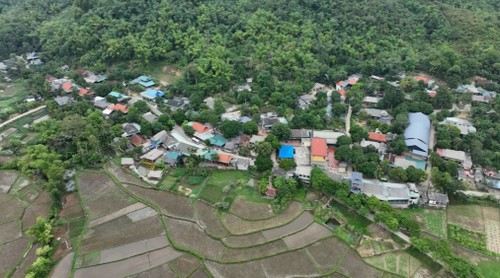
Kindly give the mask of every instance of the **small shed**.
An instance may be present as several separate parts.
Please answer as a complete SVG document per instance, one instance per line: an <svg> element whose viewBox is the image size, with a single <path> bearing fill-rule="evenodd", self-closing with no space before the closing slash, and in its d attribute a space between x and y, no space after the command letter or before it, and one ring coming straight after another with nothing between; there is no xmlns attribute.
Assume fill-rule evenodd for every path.
<svg viewBox="0 0 500 278"><path fill-rule="evenodd" d="M151 171L147 174L147 178L153 180L160 180L162 178L163 172L160 170L153 170L155 171Z"/></svg>
<svg viewBox="0 0 500 278"><path fill-rule="evenodd" d="M133 158L122 158L121 161L121 166L129 167L133 165L134 165L134 161Z"/></svg>

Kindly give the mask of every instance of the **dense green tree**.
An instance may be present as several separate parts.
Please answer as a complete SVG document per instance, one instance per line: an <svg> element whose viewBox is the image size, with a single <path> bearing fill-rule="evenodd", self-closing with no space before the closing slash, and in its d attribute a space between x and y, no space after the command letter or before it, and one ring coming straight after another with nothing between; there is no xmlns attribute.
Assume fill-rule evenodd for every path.
<svg viewBox="0 0 500 278"><path fill-rule="evenodd" d="M287 171L291 170L297 166L294 159L280 159L279 161L279 165L283 170Z"/></svg>
<svg viewBox="0 0 500 278"><path fill-rule="evenodd" d="M220 126L220 129L223 135L227 138L232 138L237 136L241 133L242 129L242 125L240 122L234 121L229 121L225 120L227 121L223 121Z"/></svg>
<svg viewBox="0 0 500 278"><path fill-rule="evenodd" d="M260 155L258 155L255 161L255 165L257 170L260 172L264 172L272 169L273 165L273 161L268 157Z"/></svg>
<svg viewBox="0 0 500 278"><path fill-rule="evenodd" d="M258 134L258 132L259 128L257 123L253 121L248 121L250 122L243 123L242 128L242 130L244 134L251 135Z"/></svg>
<svg viewBox="0 0 500 278"><path fill-rule="evenodd" d="M279 141L284 140L289 138L291 133L290 130L290 129L287 124L279 123L275 123L277 124L274 124L271 130L271 133L275 135L278 139Z"/></svg>

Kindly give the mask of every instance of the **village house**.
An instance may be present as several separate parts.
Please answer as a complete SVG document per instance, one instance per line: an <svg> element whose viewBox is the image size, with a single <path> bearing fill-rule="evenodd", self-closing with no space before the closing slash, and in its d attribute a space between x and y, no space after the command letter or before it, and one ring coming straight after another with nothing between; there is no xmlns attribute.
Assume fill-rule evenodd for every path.
<svg viewBox="0 0 500 278"><path fill-rule="evenodd" d="M113 104L109 102L104 98L98 96L94 98L94 106L101 109L105 109L109 107L109 106Z"/></svg>
<svg viewBox="0 0 500 278"><path fill-rule="evenodd" d="M447 194L444 194L432 191L428 191L430 192L427 192L427 197L425 200L425 204L430 207L437 208L446 208L449 203L449 199Z"/></svg>
<svg viewBox="0 0 500 278"><path fill-rule="evenodd" d="M92 97L95 94L88 88L80 88L78 92L79 95L83 97L86 96Z"/></svg>
<svg viewBox="0 0 500 278"><path fill-rule="evenodd" d="M476 128L467 120L455 117L448 117L439 124L449 125L457 127L460 131L461 135L467 135L467 134L476 132Z"/></svg>
<svg viewBox="0 0 500 278"><path fill-rule="evenodd" d="M31 52L26 54L27 68L28 68L31 66L40 66L44 64L41 60L37 52Z"/></svg>
<svg viewBox="0 0 500 278"><path fill-rule="evenodd" d="M181 152L173 151L167 151L164 155L164 162L165 162L167 166L173 167L177 167L181 160L182 154Z"/></svg>
<svg viewBox="0 0 500 278"><path fill-rule="evenodd" d="M54 99L58 106L64 106L70 104L74 102L74 98L69 96L59 96L55 98Z"/></svg>
<svg viewBox="0 0 500 278"><path fill-rule="evenodd" d="M194 133L194 137L195 137L202 141L209 139L214 136L214 134L212 128L211 128L206 125L202 124L198 122L191 122L187 124L190 125L193 129L195 131Z"/></svg>
<svg viewBox="0 0 500 278"><path fill-rule="evenodd" d="M127 167L127 168L134 165L134 161L133 158L122 158L121 161L121 166L123 167Z"/></svg>
<svg viewBox="0 0 500 278"><path fill-rule="evenodd" d="M380 153L382 154L385 152L386 148L385 144L378 142L362 139L362 142L361 140L360 145L362 148L373 147Z"/></svg>
<svg viewBox="0 0 500 278"><path fill-rule="evenodd" d="M380 143L386 143L387 141L387 136L379 132L369 132L368 135L368 140Z"/></svg>
<svg viewBox="0 0 500 278"><path fill-rule="evenodd" d="M378 105L379 99L378 97L366 96L365 96L362 101L362 105L365 107L376 107Z"/></svg>
<svg viewBox="0 0 500 278"><path fill-rule="evenodd" d="M144 114L143 113L142 117L144 120L150 123L154 123L157 119L157 116L151 112L148 112Z"/></svg>
<svg viewBox="0 0 500 278"><path fill-rule="evenodd" d="M148 88L148 89L140 94L143 99L149 101L156 101L157 98L162 98L164 95L164 93L155 89L151 88Z"/></svg>
<svg viewBox="0 0 500 278"><path fill-rule="evenodd" d="M130 97L126 95L119 92L113 91L109 93L108 96L109 97L115 98L117 101L118 102L123 102L129 99L130 99Z"/></svg>
<svg viewBox="0 0 500 278"><path fill-rule="evenodd" d="M408 116L409 120L409 124L405 130L404 134L405 142L408 148L412 154L422 157L427 158L428 154L429 147L430 133L430 119L424 113L419 112L417 113L409 113Z"/></svg>
<svg viewBox="0 0 500 278"><path fill-rule="evenodd" d="M135 134L131 135L129 140L132 146L137 147L139 147L143 145L147 140L139 135L138 134Z"/></svg>
<svg viewBox="0 0 500 278"><path fill-rule="evenodd" d="M221 116L221 121L239 121L239 120L241 117L241 111L239 110L236 111L223 113Z"/></svg>
<svg viewBox="0 0 500 278"><path fill-rule="evenodd" d="M310 184L310 180L312 168L311 166L297 166L295 169L295 176L305 184Z"/></svg>
<svg viewBox="0 0 500 278"><path fill-rule="evenodd" d="M343 132L338 132L330 130L314 130L312 133L312 137L320 138L326 140L326 143L329 145L336 145L337 143L337 139L346 134Z"/></svg>
<svg viewBox="0 0 500 278"><path fill-rule="evenodd" d="M87 83L92 84L96 83L100 83L106 80L107 80L107 76L102 74L97 75L93 72L89 71L82 71L80 74L84 79Z"/></svg>
<svg viewBox="0 0 500 278"><path fill-rule="evenodd" d="M174 98L166 100L164 102L166 106L170 107L171 110L174 111L181 109L183 109L188 106L190 102L188 98L183 97L183 98L178 97L174 97Z"/></svg>
<svg viewBox="0 0 500 278"><path fill-rule="evenodd" d="M278 155L278 158L281 159L293 159L294 157L294 146L290 145L281 145Z"/></svg>
<svg viewBox="0 0 500 278"><path fill-rule="evenodd" d="M283 117L269 117L271 118L266 118L262 119L261 124L263 129L268 130L272 129L273 125L277 123L288 124L288 121Z"/></svg>
<svg viewBox="0 0 500 278"><path fill-rule="evenodd" d="M129 82L129 84L134 85L138 84L145 88L147 88L152 87L156 85L155 83L150 77L146 76L141 76Z"/></svg>
<svg viewBox="0 0 500 278"><path fill-rule="evenodd" d="M135 134L140 133L141 127L139 124L135 123L124 123L122 125L124 132L122 135L122 137L129 137Z"/></svg>
<svg viewBox="0 0 500 278"><path fill-rule="evenodd" d="M140 157L140 159L150 163L154 164L164 155L165 151L161 149L156 148L154 149L153 149L148 152Z"/></svg>
<svg viewBox="0 0 500 278"><path fill-rule="evenodd" d="M264 142L266 137L265 136L257 135L252 135L252 137L250 139L249 144L250 146L254 146L261 142Z"/></svg>
<svg viewBox="0 0 500 278"><path fill-rule="evenodd" d="M171 149L175 148L179 141L165 130L162 130L154 135L151 139L151 140L156 146L163 145L164 148Z"/></svg>
<svg viewBox="0 0 500 278"><path fill-rule="evenodd" d="M366 108L361 110L361 112L363 112L367 114L370 117L377 120L382 123L390 125L393 119L393 117L385 110L370 108Z"/></svg>
<svg viewBox="0 0 500 278"><path fill-rule="evenodd" d="M153 180L157 181L161 180L161 179L163 175L163 171L159 170L151 170L153 171L149 171L146 177L150 180Z"/></svg>
<svg viewBox="0 0 500 278"><path fill-rule="evenodd" d="M471 169L472 165L472 162L471 157L464 152L462 151L458 151L449 149L445 149L437 148L436 151L440 156L446 160L451 160L460 163L467 171L467 169Z"/></svg>
<svg viewBox="0 0 500 278"><path fill-rule="evenodd" d="M290 129L290 135L289 139L294 140L300 140L306 138L311 138L312 132L312 130L300 129Z"/></svg>
<svg viewBox="0 0 500 278"><path fill-rule="evenodd" d="M119 111L125 114L128 113L128 107L122 104L112 104L104 110L102 112L105 117L109 117L113 112L118 111Z"/></svg>
<svg viewBox="0 0 500 278"><path fill-rule="evenodd" d="M311 139L311 164L320 167L325 167L327 162L327 140L323 138L319 138L315 137Z"/></svg>
<svg viewBox="0 0 500 278"><path fill-rule="evenodd" d="M392 206L400 208L406 208L413 204L417 204L420 198L420 195L414 184L401 184L397 183L383 182L376 180L370 180L364 179L361 173L357 172L353 172L351 176L351 192L355 194L363 193L369 197L373 196L382 201L386 201Z"/></svg>

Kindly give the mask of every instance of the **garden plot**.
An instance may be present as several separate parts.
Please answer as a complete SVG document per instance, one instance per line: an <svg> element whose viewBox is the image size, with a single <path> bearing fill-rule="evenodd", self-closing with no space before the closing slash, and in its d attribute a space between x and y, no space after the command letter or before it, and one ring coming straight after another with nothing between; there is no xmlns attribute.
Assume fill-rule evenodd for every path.
<svg viewBox="0 0 500 278"><path fill-rule="evenodd" d="M107 277L123 277L135 274L163 264L176 258L180 257L182 253L175 251L172 247L168 246L154 251L110 263L102 264L94 266L76 269L74 276L76 278L80 277L84 278L89 277L102 277L105 272Z"/></svg>
<svg viewBox="0 0 500 278"><path fill-rule="evenodd" d="M21 237L22 237L21 225L21 221L14 221L0 225L0 244L3 244L17 239Z"/></svg>
<svg viewBox="0 0 500 278"><path fill-rule="evenodd" d="M484 224L481 206L477 205L458 205L456 206L449 206L447 210L447 217L448 223L452 223L463 227L470 230L480 232L484 232Z"/></svg>
<svg viewBox="0 0 500 278"><path fill-rule="evenodd" d="M237 197L230 208L230 212L238 216L243 219L250 220L262 220L271 218L275 216L272 209L270 204L263 203L259 203L251 202L242 197Z"/></svg>
<svg viewBox="0 0 500 278"><path fill-rule="evenodd" d="M404 277L411 277L419 269L421 265L419 261L415 258L405 252L390 252L382 255L365 258L365 261L369 264L377 268L382 269L389 272L400 275Z"/></svg>
<svg viewBox="0 0 500 278"><path fill-rule="evenodd" d="M222 222L226 228L229 232L235 235L240 235L252 233L277 227L284 225L291 222L301 214L303 210L302 204L297 202L291 202L288 208L282 213L271 219L262 220L256 221L250 221L242 219L234 215L230 214L226 214L221 217Z"/></svg>
<svg viewBox="0 0 500 278"><path fill-rule="evenodd" d="M194 209L191 205L188 198L177 194L160 190L152 189L148 189L133 185L126 185L126 188L135 194L149 202L159 207L162 214L173 217L185 219L193 221L195 220Z"/></svg>
<svg viewBox="0 0 500 278"><path fill-rule="evenodd" d="M19 172L18 171L8 170L3 170L1 171L0 172L0 193L8 193L11 187L19 176Z"/></svg>
<svg viewBox="0 0 500 278"><path fill-rule="evenodd" d="M167 230L171 240L175 246L183 250L189 250L193 252L209 259L216 260L220 259L225 249L224 245L221 242L214 239L207 235L197 224L187 221L164 217L165 222L167 226Z"/></svg>
<svg viewBox="0 0 500 278"><path fill-rule="evenodd" d="M486 242L488 251L495 252L495 253L500 254L500 224L498 221L486 220L485 220Z"/></svg>
<svg viewBox="0 0 500 278"><path fill-rule="evenodd" d="M284 241L288 248L292 250L304 247L327 237L332 236L332 234L330 230L318 223L314 222L304 230L299 232L283 238Z"/></svg>
<svg viewBox="0 0 500 278"><path fill-rule="evenodd" d="M261 260L260 262L267 276L274 277L292 277L319 276L320 271L316 268L304 250L297 250L294 251L267 258Z"/></svg>
<svg viewBox="0 0 500 278"><path fill-rule="evenodd" d="M232 277L245 278L266 277L270 276L266 273L261 265L260 261L252 261L243 263L233 264L222 264L214 262L209 261L205 263L208 270L213 277ZM293 263L290 262L282 262L279 264L284 264L288 265Z"/></svg>
<svg viewBox="0 0 500 278"><path fill-rule="evenodd" d="M0 217L0 225L6 223L7 223L21 219L22 215L23 215L24 207L21 201L17 198L11 198L11 199L2 203L0 203L0 210L2 213L2 217Z"/></svg>
<svg viewBox="0 0 500 278"><path fill-rule="evenodd" d="M26 251L28 247L28 240L25 238L18 238L20 239L3 244L0 249L0 276L4 278L9 271L13 270L19 260Z"/></svg>
<svg viewBox="0 0 500 278"><path fill-rule="evenodd" d="M402 249L404 246L399 245L391 239L382 239L384 238L376 239L364 235L357 249L358 253L363 257L368 257L381 254L387 252Z"/></svg>
<svg viewBox="0 0 500 278"><path fill-rule="evenodd" d="M482 207L482 213L485 220L500 222L500 210L499 208L491 207Z"/></svg>
<svg viewBox="0 0 500 278"><path fill-rule="evenodd" d="M413 216L415 216L416 220L424 225L426 231L436 236L443 238L447 238L447 228L446 224L447 224L446 210L439 210L426 209L422 210L410 210L404 211Z"/></svg>
<svg viewBox="0 0 500 278"><path fill-rule="evenodd" d="M337 269L337 273L338 272L349 277L369 277L374 278L383 276L383 272L372 267L365 263L355 251L351 251L346 253Z"/></svg>
<svg viewBox="0 0 500 278"><path fill-rule="evenodd" d="M333 269L343 257L345 253L351 250L348 246L336 238L333 237L316 242L304 249L309 256L313 261L318 269L322 270L323 272L327 272Z"/></svg>
<svg viewBox="0 0 500 278"><path fill-rule="evenodd" d="M214 171L204 187L204 188L200 194L200 198L211 203L215 203L221 200L224 194L224 187L231 185L235 186L239 185L243 185L247 183L250 178L250 174L244 171L228 170L223 170L219 171Z"/></svg>
<svg viewBox="0 0 500 278"><path fill-rule="evenodd" d="M202 201L198 201L194 204L196 211L196 217L199 223L208 235L217 238L221 238L226 237L230 235L229 233L221 222L221 221L217 214L217 209L210 205Z"/></svg>
<svg viewBox="0 0 500 278"><path fill-rule="evenodd" d="M97 172L82 172L78 174L78 184L80 193L89 212L89 218L92 220L100 218L130 205L130 197L116 186L109 176L103 173Z"/></svg>
<svg viewBox="0 0 500 278"><path fill-rule="evenodd" d="M37 199L26 209L23 215L22 220L23 230L27 230L30 227L36 223L36 217L45 217L49 214L52 205L52 201L48 193L44 191L43 193L39 195Z"/></svg>
<svg viewBox="0 0 500 278"><path fill-rule="evenodd" d="M267 241L272 241L285 236L295 233L304 229L312 223L314 219L311 213L306 211L302 213L299 217L295 219L291 222L283 226L276 228L268 230L262 231L263 236L265 237Z"/></svg>
<svg viewBox="0 0 500 278"><path fill-rule="evenodd" d="M234 248L238 248L249 247L257 245L260 245L265 243L268 242L261 232L256 232L256 233L245 235L237 236L233 236L227 237L222 239L222 241L226 246Z"/></svg>
<svg viewBox="0 0 500 278"><path fill-rule="evenodd" d="M106 249L117 247L137 241L146 240L163 235L164 231L160 220L158 216L153 216L134 222L126 215L94 227L88 229L88 230L80 244L80 250L81 254L85 254Z"/></svg>
<svg viewBox="0 0 500 278"><path fill-rule="evenodd" d="M465 228L461 226L453 224L448 224L448 237L451 241L455 242L460 245L465 247L479 252L486 253L487 249L486 236L482 231L478 232L471 230Z"/></svg>
<svg viewBox="0 0 500 278"><path fill-rule="evenodd" d="M222 261L231 263L235 262L239 262L248 261L264 257L266 257L286 252L288 249L283 240L279 240L261 245L253 246L255 247L241 248L237 249L227 248L223 255Z"/></svg>
<svg viewBox="0 0 500 278"><path fill-rule="evenodd" d="M177 276L178 277L189 277L189 275L196 271L201 265L201 261L197 258L189 254L185 254L173 260L168 263L170 267Z"/></svg>

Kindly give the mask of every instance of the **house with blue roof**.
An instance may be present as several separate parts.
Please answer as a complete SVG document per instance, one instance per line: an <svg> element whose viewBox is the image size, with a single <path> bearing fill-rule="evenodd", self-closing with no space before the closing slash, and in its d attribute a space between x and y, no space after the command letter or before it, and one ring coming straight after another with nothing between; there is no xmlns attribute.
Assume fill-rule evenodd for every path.
<svg viewBox="0 0 500 278"><path fill-rule="evenodd" d="M293 159L294 157L294 147L291 145L282 145L279 151L278 158L281 159Z"/></svg>
<svg viewBox="0 0 500 278"><path fill-rule="evenodd" d="M113 91L107 95L110 96L111 96L117 99L118 102L122 102L128 100L130 97L119 92Z"/></svg>
<svg viewBox="0 0 500 278"><path fill-rule="evenodd" d="M145 91L141 93L141 96L145 99L150 101L154 101L158 98L160 98L164 96L164 93L160 91L153 89L150 88Z"/></svg>
<svg viewBox="0 0 500 278"><path fill-rule="evenodd" d="M164 160L166 164L173 167L177 166L181 159L183 155L181 152L171 151L167 151L164 155Z"/></svg>
<svg viewBox="0 0 500 278"><path fill-rule="evenodd" d="M135 85L138 84L146 88L152 87L156 85L152 80L150 77L146 76L141 76L135 79L130 82L131 85Z"/></svg>
<svg viewBox="0 0 500 278"><path fill-rule="evenodd" d="M428 156L431 123L428 116L420 112L416 113L409 113L408 116L409 120L409 124L404 133L405 142L407 146L411 153L418 156L427 158Z"/></svg>
<svg viewBox="0 0 500 278"><path fill-rule="evenodd" d="M223 136L219 134L215 134L214 136L208 139L210 142L210 144L218 147L222 147L227 143L227 139L223 137Z"/></svg>

